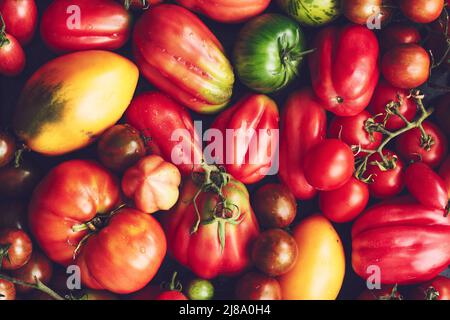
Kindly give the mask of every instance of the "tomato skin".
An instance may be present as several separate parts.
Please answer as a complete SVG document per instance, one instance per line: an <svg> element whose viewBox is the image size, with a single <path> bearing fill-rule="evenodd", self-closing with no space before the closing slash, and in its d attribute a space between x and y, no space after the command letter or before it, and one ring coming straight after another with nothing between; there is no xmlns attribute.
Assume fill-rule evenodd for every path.
<svg viewBox="0 0 450 320"><path fill-rule="evenodd" d="M13 36L6 33L5 38L7 42L0 46L0 74L6 76L10 76L10 77L19 75L25 67L25 63L26 59L24 50L19 43Z"/></svg>
<svg viewBox="0 0 450 320"><path fill-rule="evenodd" d="M281 300L281 288L279 282L274 278L255 272L251 272L244 275L238 282L235 291L235 295L238 300Z"/></svg>
<svg viewBox="0 0 450 320"><path fill-rule="evenodd" d="M448 193L448 199L450 199L450 157L447 157L446 159L441 166L439 170L439 176L443 179L447 189Z"/></svg>
<svg viewBox="0 0 450 320"><path fill-rule="evenodd" d="M429 72L431 62L427 51L417 44L403 44L393 48L384 54L381 65L382 73L385 79L395 87L406 89L410 89L418 87L426 82L430 75L430 70Z"/></svg>
<svg viewBox="0 0 450 320"><path fill-rule="evenodd" d="M308 56L313 90L323 103L326 109L340 116L350 116L358 114L367 107L379 78L378 58L379 52L378 41L374 33L364 26L356 25L349 25L341 28L335 27L328 27L319 32L312 47L317 48L315 52Z"/></svg>
<svg viewBox="0 0 450 320"><path fill-rule="evenodd" d="M382 123L386 114L386 105L392 101L400 103L399 96L401 100L401 104L399 107L399 112L409 121L413 120L417 113L417 106L412 98L408 98L409 94L409 90L394 87L384 80L380 81L375 90L369 105L368 108L371 113L376 115L380 114L380 116L375 119ZM401 118L396 115L391 115L391 116L386 123L386 129L394 131L406 126L405 122Z"/></svg>
<svg viewBox="0 0 450 320"><path fill-rule="evenodd" d="M23 231L19 229L5 229L0 232L0 245L9 245L7 252L7 256L4 256L2 260L2 264L0 265L0 269L9 270L15 270L20 268L24 266L29 260L31 256L33 246L31 240L27 234Z"/></svg>
<svg viewBox="0 0 450 320"><path fill-rule="evenodd" d="M38 11L34 0L0 0L0 12L4 20L7 32L15 37L19 43L23 46L30 42L34 35L36 29L38 17Z"/></svg>
<svg viewBox="0 0 450 320"><path fill-rule="evenodd" d="M9 163L7 166L0 168L0 195L1 195L7 198L21 198L28 197L41 178L41 170L35 166L33 162L26 159L22 159L17 167L16 167L14 163Z"/></svg>
<svg viewBox="0 0 450 320"><path fill-rule="evenodd" d="M53 265L49 259L43 254L40 251L34 250L30 258L26 264L22 268L12 271L12 275L13 277L28 283L35 283L36 278L45 284L49 284L50 281L53 275ZM16 291L20 293L27 293L33 290L32 288L20 285L16 285Z"/></svg>
<svg viewBox="0 0 450 320"><path fill-rule="evenodd" d="M423 127L426 133L432 137L434 143L427 152L421 145L421 132L418 128L410 130L399 137L396 141L396 149L401 157L406 161L415 161L419 159L433 168L437 167L443 160L447 154L448 150L448 141L446 137L436 125L428 121L423 121Z"/></svg>
<svg viewBox="0 0 450 320"><path fill-rule="evenodd" d="M240 181L246 184L256 183L265 177L270 171L275 160L276 152L278 145L278 139L275 138L279 127L279 119L278 108L275 102L267 96L263 95L249 95L241 100L235 105L218 115L211 127L219 130L225 138L227 130L234 130L232 141L228 139L224 138L223 145L224 148L219 148L216 163L224 165L228 173ZM257 152L252 151L251 143L257 143ZM247 130L252 130L253 133L247 141ZM231 155L227 152L228 148L231 143Z"/></svg>
<svg viewBox="0 0 450 320"><path fill-rule="evenodd" d="M147 143L151 153L161 155L167 161L172 162L176 165L183 175L187 175L194 171L198 171L201 169L200 165L203 154L199 137L194 127L193 121L188 111L183 107L164 94L156 91L151 91L140 95L133 99L127 110L126 115L127 122L140 131L142 135L149 139ZM183 142L183 147L184 151L181 157L177 155L175 151L180 149L179 141ZM173 141L172 135L175 131L180 133L178 141ZM163 128L159 125L164 122Z"/></svg>
<svg viewBox="0 0 450 320"><path fill-rule="evenodd" d="M400 8L404 15L413 21L417 23L429 23L437 19L440 15L444 7L444 0L400 0L399 3Z"/></svg>
<svg viewBox="0 0 450 320"><path fill-rule="evenodd" d="M430 280L446 269L450 259L450 217L445 215L443 210L427 207L410 198L397 198L374 206L365 211L355 222L352 229L352 263L354 271L364 279L370 276L367 272L367 266L376 265L381 269L381 284L397 284L401 285L419 283Z"/></svg>
<svg viewBox="0 0 450 320"><path fill-rule="evenodd" d="M16 298L16 290L14 284L10 282L3 279L0 279L0 300L15 300Z"/></svg>
<svg viewBox="0 0 450 320"><path fill-rule="evenodd" d="M173 291L166 291L158 295L155 300L188 300L186 296L181 292L176 290L171 290Z"/></svg>
<svg viewBox="0 0 450 320"><path fill-rule="evenodd" d="M346 0L341 2L342 11L346 18L354 23L363 25L367 24L370 19L373 18L375 13L379 13L380 21L383 26L386 23L391 19L393 10L389 7L390 1L388 0Z"/></svg>
<svg viewBox="0 0 450 320"><path fill-rule="evenodd" d="M382 51L386 51L391 49L399 45L404 44L419 44L422 38L420 33L417 28L410 24L404 23L395 23L389 25L381 30L380 39L380 43Z"/></svg>
<svg viewBox="0 0 450 320"><path fill-rule="evenodd" d="M347 182L347 183L340 188L332 191L323 191L319 193L319 204L321 212L329 219L334 222L341 223L352 221L354 219L365 209L369 199L369 188L367 184L353 177Z"/></svg>
<svg viewBox="0 0 450 320"><path fill-rule="evenodd" d="M328 191L337 189L341 187L350 180L354 169L354 157L351 148L343 142L337 139L326 139L321 142L309 150L305 157L304 166L306 180L317 189L323 191Z"/></svg>
<svg viewBox="0 0 450 320"><path fill-rule="evenodd" d="M304 158L309 149L324 139L326 135L326 131L327 119L325 110L310 88L304 88L291 94L282 110L281 119L281 129L279 163L279 178L291 191L297 199L306 200L313 198L317 191L306 181L304 167L303 169Z"/></svg>
<svg viewBox="0 0 450 320"><path fill-rule="evenodd" d="M113 1L103 0L61 0L52 2L43 13L40 28L41 36L45 44L54 52L59 53L86 50L114 50L123 46L127 41L129 37L131 26L131 17L123 6ZM79 27L75 25L76 21L72 21L72 17L78 11L67 11L74 5L78 6L81 14L80 25ZM74 23L73 27L69 28L70 22Z"/></svg>
<svg viewBox="0 0 450 320"><path fill-rule="evenodd" d="M414 300L450 300L450 279L446 277L442 276L438 276L430 281L426 283L422 284L415 288L413 290L411 297Z"/></svg>

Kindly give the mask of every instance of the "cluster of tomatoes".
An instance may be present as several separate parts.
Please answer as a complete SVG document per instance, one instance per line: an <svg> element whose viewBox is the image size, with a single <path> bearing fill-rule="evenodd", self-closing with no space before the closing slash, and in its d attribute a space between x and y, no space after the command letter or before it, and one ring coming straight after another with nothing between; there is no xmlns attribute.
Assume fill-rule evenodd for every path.
<svg viewBox="0 0 450 320"><path fill-rule="evenodd" d="M7 129L0 132L0 300L27 299L115 299L200 300L219 298L250 300L309 299L337 299L350 269L345 267L350 256L353 272L375 288L351 294L362 299L449 299L450 279L440 275L450 263L450 159L448 155L450 119L449 95L440 96L431 109L423 92L434 86L434 74L448 76L449 18L444 1L260 0L123 0L57 0L36 6L34 0L0 0L0 75L17 76L26 67L23 46L33 38L40 12L40 40L55 57L33 72L18 97ZM216 36L217 23L238 26L230 56ZM202 135L193 119L207 119L209 131ZM134 94L146 81L157 89ZM38 170L37 163L51 160L48 170ZM351 229L351 247L340 238ZM132 54L120 51L131 38ZM222 276L236 280L224 285ZM248 93L236 98L240 89ZM132 14L139 16L133 26Z"/></svg>

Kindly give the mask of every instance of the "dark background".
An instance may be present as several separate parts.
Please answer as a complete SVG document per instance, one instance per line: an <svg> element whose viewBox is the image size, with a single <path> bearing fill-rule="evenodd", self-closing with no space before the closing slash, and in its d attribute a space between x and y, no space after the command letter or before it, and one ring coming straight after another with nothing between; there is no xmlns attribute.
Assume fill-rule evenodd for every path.
<svg viewBox="0 0 450 320"><path fill-rule="evenodd" d="M0 126L9 128L11 116L21 90L26 80L41 66L57 56L46 48L40 38L39 32L37 32L32 42L25 49L27 56L27 67L20 76L13 78L0 77ZM354 299L364 289L365 283L353 271L351 267L351 243L350 232L351 224L334 224L340 235L345 247L347 265L347 269L342 289L339 295L339 299ZM75 158L95 158L95 145L61 157L49 158L32 153L25 155L40 167L44 173L62 161ZM210 28L224 46L229 57L237 34L243 24L231 25L222 24L200 17ZM193 274L167 257L156 277L151 283L156 285L163 281L168 281L173 271L178 271L180 281L186 285ZM219 277L213 281L216 289L216 299L230 299L234 296L233 292L236 279L232 278ZM275 95L271 95L277 102L281 109L288 94L299 87L309 85L309 76L307 68L303 65L300 76L290 87ZM311 201L298 201L298 208L297 221L313 213L317 212L318 208L316 199ZM441 69L433 72L433 81L442 85L448 84L449 73ZM242 97L248 90L237 81L233 94L232 103ZM445 92L428 88L423 88L427 95L426 103L432 104L435 97ZM150 90L152 86L141 76L135 95ZM212 122L215 116L202 116L191 112L193 119L205 121L204 129ZM116 51L132 60L130 40L125 47ZM256 188L268 182L277 181L276 177L268 177L262 181L249 187L250 192ZM37 0L40 16L51 0ZM316 33L318 29L310 28L303 28L308 40ZM274 1L266 12L280 12ZM347 23L345 18L341 17L335 24ZM140 12L134 12L134 21L138 18Z"/></svg>

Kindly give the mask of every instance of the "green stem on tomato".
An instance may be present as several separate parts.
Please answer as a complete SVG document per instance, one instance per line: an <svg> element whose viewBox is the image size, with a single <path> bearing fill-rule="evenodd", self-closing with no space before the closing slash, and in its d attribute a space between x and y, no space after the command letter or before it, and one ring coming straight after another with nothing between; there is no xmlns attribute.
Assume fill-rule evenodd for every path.
<svg viewBox="0 0 450 320"><path fill-rule="evenodd" d="M47 294L56 300L67 300L64 298L53 290L51 289L35 277L35 283L30 283L14 278L8 276L3 274L0 274L0 279L2 279L11 282L11 283L32 288L38 290Z"/></svg>

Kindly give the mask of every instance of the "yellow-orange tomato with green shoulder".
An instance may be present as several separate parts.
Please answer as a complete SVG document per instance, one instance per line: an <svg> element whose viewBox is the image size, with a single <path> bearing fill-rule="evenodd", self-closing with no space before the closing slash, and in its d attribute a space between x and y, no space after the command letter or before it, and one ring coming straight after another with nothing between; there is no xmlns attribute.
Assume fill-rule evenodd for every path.
<svg viewBox="0 0 450 320"><path fill-rule="evenodd" d="M298 257L293 269L279 278L282 291L282 298L286 300L332 300L337 298L342 285L345 272L345 257L341 239L328 219L321 215L317 214L304 219L293 229L293 236L297 242L298 250Z"/></svg>
<svg viewBox="0 0 450 320"><path fill-rule="evenodd" d="M50 156L64 154L86 146L95 140L102 132L116 123L124 113L132 98L137 84L139 73L137 67L129 60L112 52L92 50L73 53L59 57L49 62L36 71L28 81L22 92L15 112L13 125L16 133L32 150Z"/></svg>

